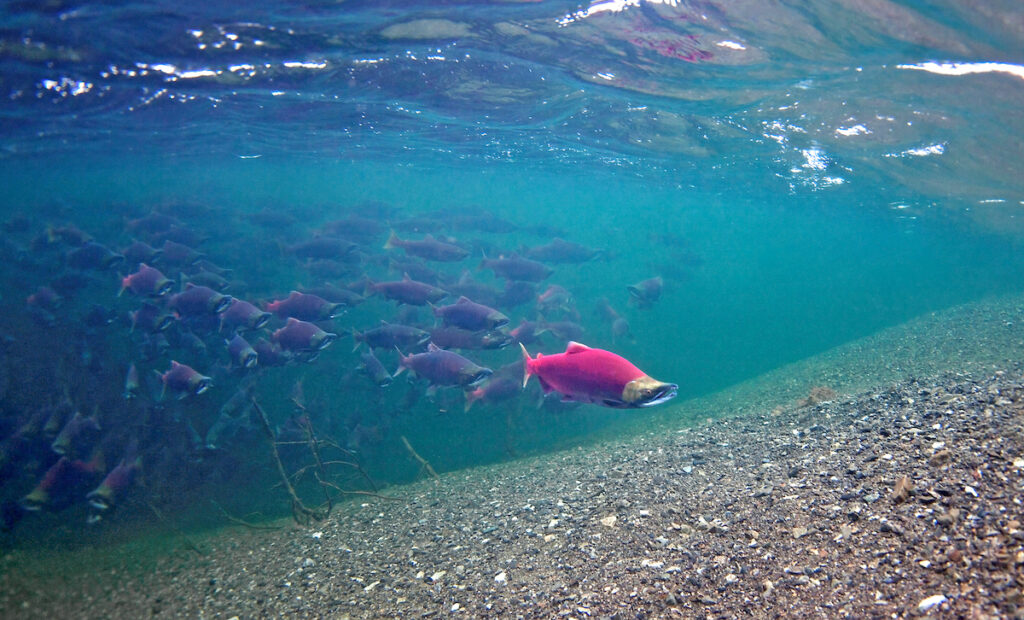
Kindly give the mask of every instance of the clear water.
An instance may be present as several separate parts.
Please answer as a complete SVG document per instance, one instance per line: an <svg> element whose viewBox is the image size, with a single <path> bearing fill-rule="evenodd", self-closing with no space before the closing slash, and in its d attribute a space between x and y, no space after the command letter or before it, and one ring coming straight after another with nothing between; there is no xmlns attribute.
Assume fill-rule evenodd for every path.
<svg viewBox="0 0 1024 620"><path fill-rule="evenodd" d="M26 312L25 297L65 271L59 252L32 255L31 240L47 227L73 224L115 249L133 239L126 222L155 210L174 214L204 238L199 249L234 273L233 295L256 302L324 282L278 248L310 236L326 222L366 213L368 201L389 205L388 223L449 209L496 214L521 228L505 234L440 228L474 248L474 257L438 269L500 284L476 269L481 246L493 253L548 243L555 234L607 252L600 260L558 266L549 281L572 291L589 345L616 350L659 379L679 383L679 400L710 393L930 311L1024 288L1020 103L1024 94L1024 11L1017 2L825 2L813 3L709 2L327 2L75 4L6 3L0 11L0 140L1 214L7 223L0 309L5 318L3 432L10 436L31 412L68 392L78 408L98 409L113 464L131 437L142 438L146 477L102 523L87 529L85 501L21 516L3 535L4 545L29 544L39 536L89 537L163 511L208 512L213 497L237 514L287 512L258 432L213 455L194 449L185 424L204 434L240 379L220 372L213 391L163 406L165 417L146 416L122 399L124 369L139 356L123 318L138 302L117 296L118 275L97 273L60 308L55 325L41 325ZM403 435L441 472L585 442L588 436L627 416L642 428L646 413L584 407L558 413L536 408L533 396L464 412L458 389L410 402L405 377L382 391L355 374L358 358L344 338L313 363L263 369L257 395L275 426L286 422L297 381L319 432L352 449L377 484L397 484L421 474L399 440ZM55 459L41 440L5 468L1 499L9 506L28 493ZM335 331L367 328L396 316L395 305L374 298L335 321ZM603 296L629 320L636 342L616 341L592 307ZM660 274L665 293L649 310L628 306L626 286ZM207 375L226 362L217 335L206 335L208 354L191 361ZM122 318L102 330L84 324L93 304L116 310ZM517 360L516 349L466 353L492 368ZM282 213L297 219L289 228L253 224L252 213ZM140 366L146 374L188 354L173 350ZM377 280L401 276L372 261L361 270ZM532 315L531 307L509 309L513 324ZM565 344L550 339L530 351L559 351ZM382 256L383 237L363 249L372 257ZM384 351L384 364L393 370L398 356Z"/></svg>

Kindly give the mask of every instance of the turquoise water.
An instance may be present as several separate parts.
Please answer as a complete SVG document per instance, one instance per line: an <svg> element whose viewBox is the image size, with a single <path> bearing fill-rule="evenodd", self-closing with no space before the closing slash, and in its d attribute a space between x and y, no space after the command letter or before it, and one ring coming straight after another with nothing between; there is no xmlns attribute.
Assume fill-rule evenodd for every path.
<svg viewBox="0 0 1024 620"><path fill-rule="evenodd" d="M275 430L294 414L296 394L320 435L347 450L325 447L328 460L358 460L374 486L347 467L330 469L331 481L346 491L398 484L423 474L403 445L403 436L439 473L583 442L626 416L642 429L645 411L542 407L535 382L521 397L465 411L459 388L443 388L433 397L404 376L379 389L357 372L359 358L346 334L382 320L433 324L428 312L401 319L395 304L373 297L323 326L343 336L314 361L231 373L217 329L173 327L168 351L145 357L138 333L128 331L132 295L116 296L123 270L87 271L71 269L69 244L38 245L46 229L74 225L116 251L143 235L129 223L154 211L175 216L219 267L232 268L228 294L257 303L285 297L292 288L401 278L387 260L385 233L358 240L363 257L353 268L328 277L282 250L349 216L370 216L404 238L422 239L423 231L406 229L412 217L428 217L442 234L472 251L459 263L430 263L448 284L464 272L499 289L503 283L477 267L481 257L539 246L558 236L603 251L594 261L553 265L554 273L535 293L557 283L571 292L587 344L618 352L658 379L678 383L680 400L705 395L924 313L1023 288L1020 99L1024 93L1024 15L1015 3L820 3L813 9L774 4L615 2L50 6L45 12L15 3L2 10L1 212L6 223L0 311L4 316L3 434L7 437L1 499L7 507L3 545L30 545L57 525L69 541L154 518L154 508L191 519L220 519L210 498L242 516L288 514L261 428L250 427L211 451L202 444L220 409L249 376ZM85 414L96 410L102 431L79 446L82 459L106 455L65 502L34 513L16 508L55 461L42 430L15 444L10 438L39 411L67 400ZM141 475L119 497L117 506L88 527L87 495L135 441L141 453ZM152 373L166 370L172 358L214 377L214 388L193 398L157 400ZM24 300L38 288L68 275L79 281L50 319L34 314ZM630 305L626 286L660 275L664 293L649 309ZM492 214L516 226L510 233L455 226L452 213ZM635 340L613 338L609 325L593 311L601 297L628 320ZM519 358L518 347L462 353L494 370ZM123 400L125 369L136 362L145 378L142 399ZM537 317L533 302L504 308L512 325ZM282 448L290 472L312 458L296 446ZM308 503L323 497L308 474L297 489ZM566 340L547 336L530 353L563 351ZM95 305L112 313L110 325L87 321ZM179 332L195 333L205 353L188 347ZM387 370L395 371L398 355L377 351ZM252 214L282 216L286 223L259 224Z"/></svg>

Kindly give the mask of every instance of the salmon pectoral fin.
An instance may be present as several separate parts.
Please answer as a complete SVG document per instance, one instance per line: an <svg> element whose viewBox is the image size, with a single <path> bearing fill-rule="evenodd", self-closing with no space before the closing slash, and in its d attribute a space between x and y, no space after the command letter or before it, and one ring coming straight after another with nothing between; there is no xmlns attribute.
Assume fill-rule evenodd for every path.
<svg viewBox="0 0 1024 620"><path fill-rule="evenodd" d="M542 378L538 376L538 379L541 386L544 394L547 395L555 389Z"/></svg>

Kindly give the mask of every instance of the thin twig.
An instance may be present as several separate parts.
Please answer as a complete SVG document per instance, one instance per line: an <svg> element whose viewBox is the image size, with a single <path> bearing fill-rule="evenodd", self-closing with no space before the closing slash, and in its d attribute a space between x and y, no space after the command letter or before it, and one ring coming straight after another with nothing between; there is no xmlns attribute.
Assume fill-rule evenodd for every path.
<svg viewBox="0 0 1024 620"><path fill-rule="evenodd" d="M280 474L282 482L292 501L293 518L300 524L308 525L311 520L321 520L327 515L321 515L316 511L305 506L296 493L278 453L276 443L276 438L264 411L256 400L251 398L254 408L258 414L271 449L271 453Z"/></svg>
<svg viewBox="0 0 1024 620"><path fill-rule="evenodd" d="M210 501L215 505L230 522L252 529L259 530L276 530L283 529L283 527L270 525L256 524L241 519L230 514L217 502L211 499Z"/></svg>
<svg viewBox="0 0 1024 620"><path fill-rule="evenodd" d="M407 439L404 435L400 437L405 446L410 453L421 465L420 473L425 470L436 480L439 480L439 476L429 463L429 462L419 455L412 447Z"/></svg>
<svg viewBox="0 0 1024 620"><path fill-rule="evenodd" d="M196 543L177 526L165 518L161 511L154 505L147 500L146 504L157 517L160 521L176 532L187 544L193 551L202 556L207 554Z"/></svg>

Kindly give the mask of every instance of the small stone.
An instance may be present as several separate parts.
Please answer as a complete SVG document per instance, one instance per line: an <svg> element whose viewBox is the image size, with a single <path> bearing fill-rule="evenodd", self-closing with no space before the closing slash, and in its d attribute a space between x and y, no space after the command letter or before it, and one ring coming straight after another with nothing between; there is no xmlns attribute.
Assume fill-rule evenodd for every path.
<svg viewBox="0 0 1024 620"><path fill-rule="evenodd" d="M921 600L918 605L919 612L923 613L927 613L933 608L947 602L948 600L943 594L936 594L938 595L933 595Z"/></svg>
<svg viewBox="0 0 1024 620"><path fill-rule="evenodd" d="M503 585L507 583L507 575L505 571L502 571L495 576L494 579L495 582L500 585Z"/></svg>
<svg viewBox="0 0 1024 620"><path fill-rule="evenodd" d="M908 476L905 475L898 479L893 489L892 500L895 503L901 503L907 500L914 492L914 487L913 483Z"/></svg>
<svg viewBox="0 0 1024 620"><path fill-rule="evenodd" d="M607 527L614 527L617 520L616 515L609 515L599 520L601 524Z"/></svg>
<svg viewBox="0 0 1024 620"><path fill-rule="evenodd" d="M796 539L802 538L802 537L807 535L809 531L807 527L801 526L797 526L792 529L792 536Z"/></svg>
<svg viewBox="0 0 1024 620"><path fill-rule="evenodd" d="M303 560L302 565L305 568L311 568L316 566L316 562L311 558L308 557Z"/></svg>
<svg viewBox="0 0 1024 620"><path fill-rule="evenodd" d="M435 572L430 578L432 582L437 582L441 579L443 578L446 573L447 572L443 570Z"/></svg>
<svg viewBox="0 0 1024 620"><path fill-rule="evenodd" d="M724 580L726 585L732 585L739 581L739 579L737 575L730 573L725 576Z"/></svg>
<svg viewBox="0 0 1024 620"><path fill-rule="evenodd" d="M936 467L947 463L951 460L952 452L948 449L941 449L933 454L928 460L929 465Z"/></svg>
<svg viewBox="0 0 1024 620"><path fill-rule="evenodd" d="M863 501L867 503L874 503L880 499L880 494L876 492L871 493L871 494L864 496Z"/></svg>

